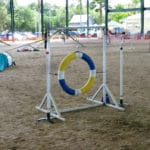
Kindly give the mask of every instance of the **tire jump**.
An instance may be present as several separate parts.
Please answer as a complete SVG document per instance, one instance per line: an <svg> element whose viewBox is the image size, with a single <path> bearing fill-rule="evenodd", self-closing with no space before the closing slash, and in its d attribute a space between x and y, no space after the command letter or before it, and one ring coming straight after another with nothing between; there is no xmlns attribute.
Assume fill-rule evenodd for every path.
<svg viewBox="0 0 150 150"><path fill-rule="evenodd" d="M96 76L96 70L95 65L92 59L86 54L82 52L77 51L75 52L74 52L66 56L62 61L59 66L58 71L58 80L59 84L63 90L67 93L71 95L77 95L86 93L91 87L92 86ZM75 58L79 58L83 60L88 64L89 68L89 77L87 82L79 89L74 89L68 86L65 80L65 71L68 65L72 60L77 59Z"/></svg>

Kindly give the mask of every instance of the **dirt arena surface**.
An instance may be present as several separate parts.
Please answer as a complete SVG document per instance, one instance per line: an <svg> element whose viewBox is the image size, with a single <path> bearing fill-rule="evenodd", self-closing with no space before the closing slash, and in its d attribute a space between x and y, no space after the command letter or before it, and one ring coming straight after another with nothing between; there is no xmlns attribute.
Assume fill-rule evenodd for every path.
<svg viewBox="0 0 150 150"><path fill-rule="evenodd" d="M8 47L1 44L1 51L6 50L12 55L16 63L16 67L6 69L6 70L0 73L0 150L83 150L150 150L150 63L150 45L148 40L136 40L134 41L127 41L123 44L124 54L124 101L127 105L124 111L117 110L109 107L102 106L86 110L74 112L64 113L62 115L66 120L65 122L55 119L53 124L44 121L37 123L38 118L47 116L42 112L38 111L35 106L39 105L46 92L46 57L42 43L39 43L32 45L40 49L40 51L34 52L17 52L17 48L12 48L17 47L14 43L12 47ZM51 62L52 94L59 109L60 108L73 107L87 103L86 99L94 94L102 82L102 42L97 39L85 40L81 39L80 42L85 46L77 49L77 44L71 40L67 40L65 44L62 40L52 41L51 44ZM77 50L79 50L86 53L94 60L97 71L97 76L93 86L88 93L78 96L71 96L62 91L58 84L57 77L57 72L59 64L66 55ZM119 103L119 57L120 41L114 41L108 45L107 54L107 85ZM71 62L66 71L67 84L75 88L79 88L88 80L88 72L89 70L87 64L81 60L75 60ZM101 93L98 98L101 99Z"/></svg>

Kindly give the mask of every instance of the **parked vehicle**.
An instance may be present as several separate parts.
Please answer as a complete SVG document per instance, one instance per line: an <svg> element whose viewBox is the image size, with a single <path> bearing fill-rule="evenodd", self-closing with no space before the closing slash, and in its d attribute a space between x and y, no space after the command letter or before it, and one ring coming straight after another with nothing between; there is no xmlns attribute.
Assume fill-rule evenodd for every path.
<svg viewBox="0 0 150 150"><path fill-rule="evenodd" d="M38 37L35 35L31 33L33 32L22 32L22 34L20 35L22 35L24 40L34 40Z"/></svg>
<svg viewBox="0 0 150 150"><path fill-rule="evenodd" d="M11 33L13 32L2 32L0 35L0 39L3 40L20 40L18 41L23 40L23 36L18 32L14 32L14 34Z"/></svg>

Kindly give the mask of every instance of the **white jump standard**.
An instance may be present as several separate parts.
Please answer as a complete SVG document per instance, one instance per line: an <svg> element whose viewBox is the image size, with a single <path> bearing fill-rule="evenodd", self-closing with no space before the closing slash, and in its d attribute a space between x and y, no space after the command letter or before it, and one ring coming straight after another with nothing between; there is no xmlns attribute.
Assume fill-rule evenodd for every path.
<svg viewBox="0 0 150 150"><path fill-rule="evenodd" d="M46 62L47 60L46 66L47 74L47 90L45 95L40 104L41 105L36 106L37 109L47 114L47 116L43 118L38 119L38 121L42 120L46 120L50 122L51 122L52 119L56 118L60 120L65 121L65 117L64 119L61 115L61 113L86 109L95 107L103 105L107 106L121 110L124 110L123 103L123 48L120 49L120 103L119 105L109 89L106 83L106 36L104 33L103 40L103 82L95 93L92 97L86 100L91 102L91 104L86 104L86 105L69 108L65 108L60 110L58 109L54 99L53 99L51 91L51 58L50 51L51 53L50 46L50 38L48 33L47 37ZM70 54L64 58L59 67L58 72L58 79L59 83L63 90L69 94L74 95L78 95L87 92L91 87L95 79L96 75L96 71L94 63L90 57L87 54L77 51ZM65 82L65 77L64 72L66 68L70 61L71 61L76 58L80 58L87 62L88 66L89 66L90 72L89 78L87 82L84 86L79 89L73 89L68 86ZM97 96L100 91L102 91L102 99L96 100ZM108 101L107 98L111 99L110 100ZM111 101L112 99L112 104L111 102Z"/></svg>
<svg viewBox="0 0 150 150"><path fill-rule="evenodd" d="M58 110L57 106L53 97L52 98L51 87L51 58L50 51L51 53L50 46L50 42L49 33L47 36L47 39L46 60L47 79L47 90L45 95L40 104L41 105L36 106L36 109L43 112L47 114L47 116L42 118L39 118L38 121L46 120L50 122L51 122L52 119L56 118L60 120L65 121L65 117L64 119L61 115L61 113L73 111L81 110L89 108L91 108L99 106L99 104L91 103L93 104L88 104L83 106L79 106L70 108L65 108L60 110L60 109ZM90 70L89 80L87 82L81 89L81 92L85 93L86 91L90 89L91 85L92 85L95 78L96 74L95 66L92 60L89 56L84 53L79 52L75 52L71 54L70 54L68 58L67 58L64 60L69 59L70 62L74 57L79 57L87 62L89 66ZM61 69L61 64L59 69L65 70L64 66L65 67L67 66L63 65ZM59 73L59 77L58 78L62 79L62 74L64 73ZM71 57L70 59L70 56L73 56L73 58ZM65 61L62 61L62 65L63 63Z"/></svg>
<svg viewBox="0 0 150 150"><path fill-rule="evenodd" d="M45 120L49 121L50 123L52 119L55 118L59 119L63 121L65 120L61 115L59 111L58 110L56 103L55 105L55 100L53 98L51 91L51 55L50 51L51 53L50 46L50 38L49 33L47 33L45 38L46 44L45 49L46 47L46 72L47 82L46 87L47 85L47 89L46 93L39 106L36 106L36 110L37 109L47 114L47 116L43 118L38 119L38 121Z"/></svg>
<svg viewBox="0 0 150 150"><path fill-rule="evenodd" d="M104 105L107 106L121 110L124 110L123 103L123 63L122 58L123 60L123 55L122 51L120 52L121 56L120 61L120 101L121 105L119 104L118 103L113 95L109 89L106 82L107 72L106 73L107 69L107 66L106 61L107 63L106 54L106 49L107 51L106 46L107 42L106 41L107 37L106 32L105 34L103 30L103 51L102 49L103 55L103 74L102 72L103 76L103 82L98 89L91 98L87 98L89 101L94 102L98 104ZM96 99L98 95L102 90L102 99ZM108 99L109 97L109 101Z"/></svg>

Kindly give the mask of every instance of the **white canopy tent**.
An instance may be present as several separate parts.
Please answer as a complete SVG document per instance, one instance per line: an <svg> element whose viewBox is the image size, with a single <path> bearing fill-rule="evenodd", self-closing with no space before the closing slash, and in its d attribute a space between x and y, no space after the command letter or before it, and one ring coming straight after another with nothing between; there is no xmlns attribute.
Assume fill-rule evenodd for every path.
<svg viewBox="0 0 150 150"><path fill-rule="evenodd" d="M124 28L132 33L140 33L141 28L140 24L141 26L140 20L141 22L141 14L139 13L134 15L133 15L126 18L124 20L123 24ZM150 30L150 12L146 11L145 10L144 21L144 33L148 33L146 32Z"/></svg>

